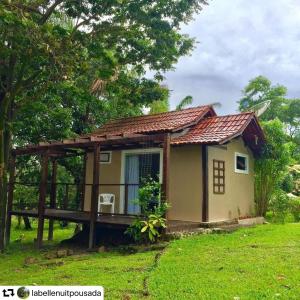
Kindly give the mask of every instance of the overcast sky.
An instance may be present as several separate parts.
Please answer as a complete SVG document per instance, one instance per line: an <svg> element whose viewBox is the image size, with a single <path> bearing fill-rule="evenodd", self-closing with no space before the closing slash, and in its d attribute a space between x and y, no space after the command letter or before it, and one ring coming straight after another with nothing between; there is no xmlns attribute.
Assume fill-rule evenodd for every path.
<svg viewBox="0 0 300 300"><path fill-rule="evenodd" d="M290 97L300 97L300 0L211 0L210 5L206 6L200 14L196 16L194 21L183 27L182 31L197 39L198 43L190 56L181 58L175 70L166 74L166 83L171 90L171 108L175 107L178 102L187 95L193 96L194 100L193 106L219 101L223 106L216 111L223 114L235 112L237 108L236 101L241 97L241 91L249 80L259 75L267 76L274 84L279 83L284 85L288 88Z"/></svg>

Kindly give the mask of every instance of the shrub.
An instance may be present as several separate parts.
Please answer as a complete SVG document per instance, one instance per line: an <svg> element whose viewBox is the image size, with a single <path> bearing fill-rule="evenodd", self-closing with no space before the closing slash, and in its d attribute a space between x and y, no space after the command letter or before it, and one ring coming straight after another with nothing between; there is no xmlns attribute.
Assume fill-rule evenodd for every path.
<svg viewBox="0 0 300 300"><path fill-rule="evenodd" d="M143 240L143 235L141 231L143 227L143 223L142 223L140 218L138 218L133 221L133 222L127 229L125 232L125 234L130 235L128 236L132 237L135 242L142 242Z"/></svg>
<svg viewBox="0 0 300 300"><path fill-rule="evenodd" d="M128 228L125 233L132 237L136 242L153 243L157 241L161 235L162 231L166 228L166 220L164 216L166 212L170 206L166 203L161 203L160 198L161 195L160 190L160 183L150 178L148 180L144 181L143 186L139 190L139 198L137 202L141 207L141 211L143 215L136 218L132 224Z"/></svg>
<svg viewBox="0 0 300 300"><path fill-rule="evenodd" d="M159 182L150 177L143 180L141 188L139 188L138 197L137 203L141 206L141 210L142 214L147 215L149 215L155 208L159 206L161 195L161 187Z"/></svg>
<svg viewBox="0 0 300 300"><path fill-rule="evenodd" d="M143 226L141 230L142 235L143 234L146 234L150 242L155 242L161 235L161 230L164 228L166 228L166 219L159 215L152 214L148 216L149 217L145 220L142 220L141 223Z"/></svg>
<svg viewBox="0 0 300 300"><path fill-rule="evenodd" d="M300 222L300 198L292 198L294 199L290 199L290 211L294 218L295 223L296 222Z"/></svg>
<svg viewBox="0 0 300 300"><path fill-rule="evenodd" d="M273 215L273 221L275 222L284 223L289 210L289 205L290 205L288 196L285 192L279 189L274 192L272 199L271 197L270 206L270 210L272 211Z"/></svg>
<svg viewBox="0 0 300 300"><path fill-rule="evenodd" d="M154 208L154 212L149 214L142 217L137 217L134 221L128 228L125 233L132 237L136 242L145 243L152 243L157 242L162 232L166 227L166 220L164 216L167 210L170 206L166 203L162 203Z"/></svg>

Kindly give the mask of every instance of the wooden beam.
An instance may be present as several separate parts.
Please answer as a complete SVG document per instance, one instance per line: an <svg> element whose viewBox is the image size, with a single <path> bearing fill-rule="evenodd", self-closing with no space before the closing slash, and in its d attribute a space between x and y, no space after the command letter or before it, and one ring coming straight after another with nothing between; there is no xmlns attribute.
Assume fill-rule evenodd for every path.
<svg viewBox="0 0 300 300"><path fill-rule="evenodd" d="M208 175L209 177L208 170L208 147L207 145L203 145L202 148L202 191L203 189L202 198L202 222L208 222L209 220L209 204L208 185Z"/></svg>
<svg viewBox="0 0 300 300"><path fill-rule="evenodd" d="M52 167L51 182L50 201L50 208L54 209L55 207L56 209L56 191L57 187L56 183L57 179L57 161L58 160L54 159L52 161ZM53 238L54 220L49 218L48 240L52 242Z"/></svg>
<svg viewBox="0 0 300 300"><path fill-rule="evenodd" d="M100 164L100 145L99 143L94 145L93 166L93 182L91 200L90 217L90 221L89 242L89 249L93 249L95 245L95 230L97 218L97 206L99 191L99 186Z"/></svg>
<svg viewBox="0 0 300 300"><path fill-rule="evenodd" d="M170 196L169 189L169 179L170 159L170 135L169 133L165 135L163 146L163 177L162 190L162 194L163 200L168 202L170 201L169 196Z"/></svg>
<svg viewBox="0 0 300 300"><path fill-rule="evenodd" d="M10 159L9 170L9 176L8 195L7 215L5 231L5 245L8 245L10 241L11 221L11 214L13 206L13 198L15 179L15 166L16 156L13 154L12 154Z"/></svg>
<svg viewBox="0 0 300 300"><path fill-rule="evenodd" d="M39 194L38 215L38 224L37 241L36 245L38 249L42 246L43 240L44 220L45 204L47 188L47 184L48 166L48 161L49 157L48 156L48 152L45 152L41 157L41 174L40 187Z"/></svg>
<svg viewBox="0 0 300 300"><path fill-rule="evenodd" d="M118 144L121 146L127 143L132 143L137 144L140 142L150 142L148 141L156 142L163 141L165 134L163 133L159 133L155 134L135 134L113 135L109 135L107 139L104 135L95 135L83 137L68 139L61 141L42 142L38 145L29 145L23 148L18 148L11 150L17 155L22 155L31 154L31 155L44 153L46 151L60 151L64 150L69 152L75 149L87 149L99 143L103 146L107 145L110 146Z"/></svg>

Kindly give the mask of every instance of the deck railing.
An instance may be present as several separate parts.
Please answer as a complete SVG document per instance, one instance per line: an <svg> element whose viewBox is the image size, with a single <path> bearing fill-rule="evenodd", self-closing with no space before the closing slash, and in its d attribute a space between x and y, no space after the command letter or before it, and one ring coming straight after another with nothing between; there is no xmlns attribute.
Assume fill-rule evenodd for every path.
<svg viewBox="0 0 300 300"><path fill-rule="evenodd" d="M59 182L55 183L47 183L45 208L83 212L84 211L89 211L89 202L91 199L92 188L93 184L85 184L65 182ZM14 184L12 211L34 210L38 209L39 201L39 189L40 191L39 183L27 182L22 182L16 181ZM140 187L142 184L134 183L129 184L113 183L108 184L104 183L99 185L99 194L104 193L115 194L114 215L133 215L128 213L128 204L129 206L128 192L130 187L134 186ZM111 212L103 209L100 214L111 214Z"/></svg>

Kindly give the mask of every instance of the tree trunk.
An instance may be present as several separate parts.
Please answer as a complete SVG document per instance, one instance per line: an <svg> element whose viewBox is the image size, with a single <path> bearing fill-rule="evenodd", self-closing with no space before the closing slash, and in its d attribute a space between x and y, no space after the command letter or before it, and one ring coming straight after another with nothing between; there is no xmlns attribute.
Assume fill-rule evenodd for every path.
<svg viewBox="0 0 300 300"><path fill-rule="evenodd" d="M1 99L0 100L0 155L0 251L4 250L5 244L4 240L5 232L6 215L7 201L7 161L5 161L5 149L7 145L5 145L5 133L4 135L5 127L5 121L7 110L7 102L5 98Z"/></svg>
<svg viewBox="0 0 300 300"><path fill-rule="evenodd" d="M7 171L10 153L11 145L11 132L8 122L10 122L13 114L13 109L12 107L13 103L12 99L6 93L0 91L0 251L4 250L5 244L5 228L6 224L7 204Z"/></svg>
<svg viewBox="0 0 300 300"><path fill-rule="evenodd" d="M25 230L31 230L32 229L30 221L28 217L26 216L24 216L23 219L24 220Z"/></svg>

